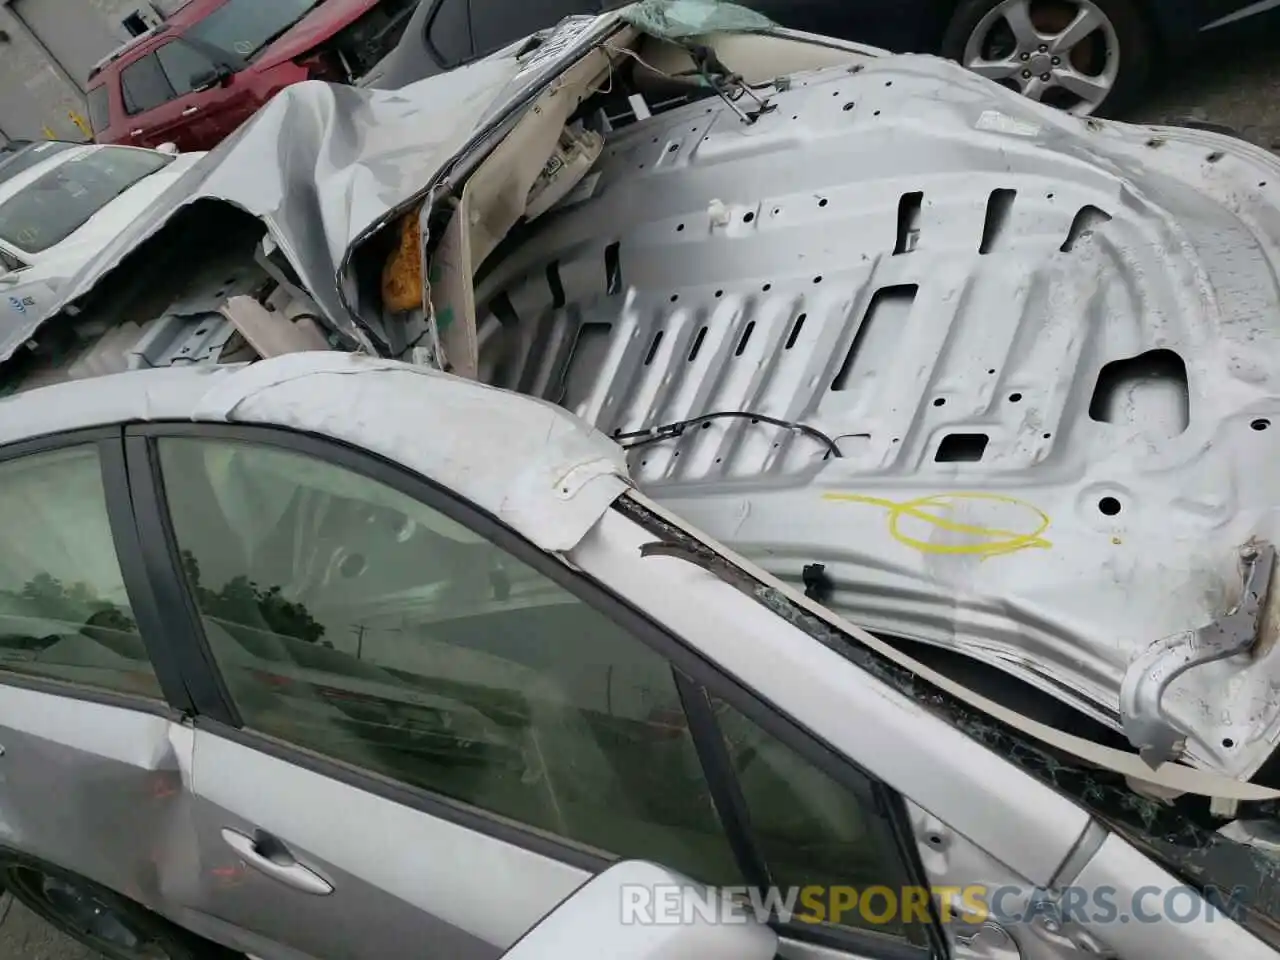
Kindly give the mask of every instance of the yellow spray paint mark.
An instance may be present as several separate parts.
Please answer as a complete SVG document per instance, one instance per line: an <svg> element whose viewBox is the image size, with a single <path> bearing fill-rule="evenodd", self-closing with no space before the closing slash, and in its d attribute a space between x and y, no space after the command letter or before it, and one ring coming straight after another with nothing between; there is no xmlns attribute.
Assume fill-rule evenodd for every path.
<svg viewBox="0 0 1280 960"><path fill-rule="evenodd" d="M1047 549L1053 545L1041 536L1050 526L1050 518L1037 507L1012 497L982 492L953 492L927 496L901 502L857 494L827 493L823 499L875 506L889 511L889 534L901 544L927 554L977 556L986 558L1014 553L1026 549ZM1016 508L1025 514L1028 523L1022 532L959 522L948 518L947 514L961 501L966 502L983 502ZM912 536L902 530L904 520L913 520L939 530L954 534L968 542L938 543Z"/></svg>

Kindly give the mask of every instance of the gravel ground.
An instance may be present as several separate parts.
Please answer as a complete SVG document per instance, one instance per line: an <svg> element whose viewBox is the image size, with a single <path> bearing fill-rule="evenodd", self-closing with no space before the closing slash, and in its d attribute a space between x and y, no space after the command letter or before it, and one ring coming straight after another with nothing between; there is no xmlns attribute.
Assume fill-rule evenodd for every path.
<svg viewBox="0 0 1280 960"><path fill-rule="evenodd" d="M1207 56L1167 82L1125 118L1134 123L1175 123L1190 118L1228 125L1256 144L1280 151L1280 60L1273 45L1270 49L1232 50L1230 56ZM0 895L0 960L100 960L95 954L57 934L21 906Z"/></svg>
<svg viewBox="0 0 1280 960"><path fill-rule="evenodd" d="M1125 119L1141 123L1169 123L1191 118L1232 126L1240 135L1260 145L1280 152L1280 58L1276 53L1280 41L1273 40L1254 49L1215 50L1204 54L1170 78Z"/></svg>

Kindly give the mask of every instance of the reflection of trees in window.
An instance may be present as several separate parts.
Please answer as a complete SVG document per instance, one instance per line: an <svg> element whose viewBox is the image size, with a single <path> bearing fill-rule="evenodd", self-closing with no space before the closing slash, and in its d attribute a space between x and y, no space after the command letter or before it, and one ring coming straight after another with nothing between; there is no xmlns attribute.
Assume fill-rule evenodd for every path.
<svg viewBox="0 0 1280 960"><path fill-rule="evenodd" d="M83 623L87 626L126 632L134 631L137 625L124 609L97 596L87 584L77 581L68 586L47 573L39 573L26 583L18 597L35 607L35 615L45 619L71 623Z"/></svg>
<svg viewBox="0 0 1280 960"><path fill-rule="evenodd" d="M272 633L314 643L324 636L326 627L315 620L303 604L284 599L280 585L264 589L245 575L234 577L218 590L211 590L201 584L199 563L191 551L182 551L182 564L196 599L198 608L205 616L251 627L265 626Z"/></svg>

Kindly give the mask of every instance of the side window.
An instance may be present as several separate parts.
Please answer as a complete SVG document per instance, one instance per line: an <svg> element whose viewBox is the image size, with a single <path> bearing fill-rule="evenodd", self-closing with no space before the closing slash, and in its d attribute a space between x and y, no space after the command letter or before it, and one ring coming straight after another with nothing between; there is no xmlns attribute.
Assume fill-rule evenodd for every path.
<svg viewBox="0 0 1280 960"><path fill-rule="evenodd" d="M121 72L122 92L126 111L131 115L141 113L163 104L175 95L155 55L150 54L124 68Z"/></svg>
<svg viewBox="0 0 1280 960"><path fill-rule="evenodd" d="M159 446L168 504L180 552L212 651L248 728L481 809L606 854L658 860L707 883L744 885L689 727L670 663L623 627L494 544L423 504L366 477L299 454L263 445L189 438L161 438ZM711 701L743 798L752 839L777 886L887 885L899 890L907 874L894 851L892 828L874 804L871 787L854 794L725 703ZM844 926L868 926L851 913L831 919ZM914 938L900 926L881 925L876 932Z"/></svg>
<svg viewBox="0 0 1280 960"><path fill-rule="evenodd" d="M95 134L100 134L109 127L111 123L108 88L105 84L88 90L86 97L91 128Z"/></svg>
<svg viewBox="0 0 1280 960"><path fill-rule="evenodd" d="M0 274L15 272L25 269L28 265L14 255L3 249L0 249Z"/></svg>
<svg viewBox="0 0 1280 960"><path fill-rule="evenodd" d="M443 0L432 16L427 28L427 44L443 61L443 66L452 67L472 58L474 54L471 31L469 0Z"/></svg>
<svg viewBox="0 0 1280 960"><path fill-rule="evenodd" d="M97 448L84 446L0 462L0 528L6 532L0 547L0 675L11 673L69 682L100 689L161 699L159 687L135 624L116 555L105 503Z"/></svg>
<svg viewBox="0 0 1280 960"><path fill-rule="evenodd" d="M159 442L171 520L210 645L247 727L379 774L471 805L599 851L658 859L711 883L742 883L686 726L670 665L618 626L512 556L437 512L374 481L301 455L256 445L171 437Z"/></svg>
<svg viewBox="0 0 1280 960"><path fill-rule="evenodd" d="M892 825L877 808L870 780L855 794L719 698L711 700L746 809L754 840L775 885L787 889L817 886L829 891L842 887L864 890L874 886L887 887L897 896L911 881L895 850ZM885 904L878 905L870 916L852 906L836 917L831 914L839 905L828 893L816 918L837 926L866 927L877 932L924 942L921 927L928 922L922 897L914 918L897 912L878 914Z"/></svg>
<svg viewBox="0 0 1280 960"><path fill-rule="evenodd" d="M598 0L527 0L519 4L502 3L497 0L470 0L472 29L476 55L483 56L541 30L554 26L567 16L597 12L601 6Z"/></svg>
<svg viewBox="0 0 1280 960"><path fill-rule="evenodd" d="M156 49L155 55L169 83L178 97L190 92L196 85L195 81L206 77L215 69L215 65L199 50L180 40L173 40Z"/></svg>

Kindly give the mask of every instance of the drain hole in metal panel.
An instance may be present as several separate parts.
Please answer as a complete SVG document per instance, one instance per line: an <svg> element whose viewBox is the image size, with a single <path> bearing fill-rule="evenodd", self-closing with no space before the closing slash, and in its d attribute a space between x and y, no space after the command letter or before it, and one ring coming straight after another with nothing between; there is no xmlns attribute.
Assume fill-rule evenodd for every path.
<svg viewBox="0 0 1280 960"><path fill-rule="evenodd" d="M983 255L989 254L1000 241L1008 220L1017 191L1010 189L999 188L992 191L988 199L984 228L979 253Z"/></svg>
<svg viewBox="0 0 1280 960"><path fill-rule="evenodd" d="M990 438L985 434L957 434L946 435L941 442L935 455L935 462L981 462Z"/></svg>
<svg viewBox="0 0 1280 960"><path fill-rule="evenodd" d="M916 249L919 239L921 211L923 199L923 192L913 192L901 196L898 208L897 230L894 255L899 255L911 252Z"/></svg>
<svg viewBox="0 0 1280 960"><path fill-rule="evenodd" d="M784 349L789 350L793 348L800 334L807 317L807 313L801 313L796 319L785 345Z"/></svg>
<svg viewBox="0 0 1280 960"><path fill-rule="evenodd" d="M664 335L664 331L658 331L652 340L651 345L644 362L645 367L651 365L656 356Z"/></svg>
<svg viewBox="0 0 1280 960"><path fill-rule="evenodd" d="M694 361L700 351L707 332L707 327L703 326L699 330L694 339L688 358L689 362Z"/></svg>
<svg viewBox="0 0 1280 960"><path fill-rule="evenodd" d="M1060 252L1070 252L1078 241L1094 229L1111 220L1111 216L1097 207L1090 205L1086 205L1077 212L1069 229L1068 234L1060 248Z"/></svg>
<svg viewBox="0 0 1280 960"><path fill-rule="evenodd" d="M1183 433L1189 425L1189 387L1185 362L1175 351L1160 349L1108 363L1100 371L1090 403L1089 416L1095 421L1141 428L1145 434L1173 438Z"/></svg>
<svg viewBox="0 0 1280 960"><path fill-rule="evenodd" d="M606 247L604 256L606 279L606 295L616 295L622 292L623 286L623 281L620 257L620 242L614 242Z"/></svg>
<svg viewBox="0 0 1280 960"><path fill-rule="evenodd" d="M896 338L911 312L918 289L915 283L882 288L875 293L844 360L832 383L831 389L836 392L845 390L857 371L859 357L874 328L882 328Z"/></svg>

